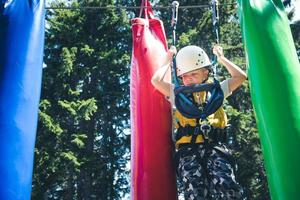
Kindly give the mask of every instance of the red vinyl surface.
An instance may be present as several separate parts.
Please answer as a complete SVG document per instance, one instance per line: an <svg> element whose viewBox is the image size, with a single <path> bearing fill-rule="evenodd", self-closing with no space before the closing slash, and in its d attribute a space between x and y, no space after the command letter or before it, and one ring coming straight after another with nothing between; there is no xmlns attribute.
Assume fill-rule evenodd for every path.
<svg viewBox="0 0 300 200"><path fill-rule="evenodd" d="M145 18L136 18L132 19L133 48L131 70L130 96L131 106L131 200L173 200L177 199L175 170L172 160L171 121L171 108L170 104L163 95L158 92L151 84L151 78L156 69L161 65L162 58L166 55L167 47L166 39L163 24L160 20L153 18L152 9L142 9L145 13Z"/></svg>

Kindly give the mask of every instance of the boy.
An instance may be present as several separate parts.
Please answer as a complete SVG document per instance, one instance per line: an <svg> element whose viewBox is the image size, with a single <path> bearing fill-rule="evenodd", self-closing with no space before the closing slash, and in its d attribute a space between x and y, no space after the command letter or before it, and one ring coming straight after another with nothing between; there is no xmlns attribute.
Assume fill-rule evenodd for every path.
<svg viewBox="0 0 300 200"><path fill-rule="evenodd" d="M201 200L214 199L212 200L242 199L242 189L235 180L232 165L230 161L230 153L225 144L226 136L225 129L227 125L227 117L222 107L220 107L205 120L209 128L206 132L202 127L203 123L200 119L192 119L185 117L177 110L174 113L174 117L175 135L173 136L176 148L177 168L178 176L186 200L194 199ZM177 70L177 76L181 79L184 86L206 83L209 77L211 63L206 53L200 47L194 46L186 46L180 50L176 56ZM217 45L213 47L213 53L217 56L218 62L225 66L231 77L225 80L220 83L225 98L227 97L243 83L247 77L245 73L240 68L225 57L221 46ZM167 54L162 66L154 74L151 81L154 87L167 97L173 104L174 100L173 85L166 80L165 77L169 70L173 55L176 54L176 47L171 47ZM205 104L208 94L205 92L195 92L191 94L194 102L198 107Z"/></svg>

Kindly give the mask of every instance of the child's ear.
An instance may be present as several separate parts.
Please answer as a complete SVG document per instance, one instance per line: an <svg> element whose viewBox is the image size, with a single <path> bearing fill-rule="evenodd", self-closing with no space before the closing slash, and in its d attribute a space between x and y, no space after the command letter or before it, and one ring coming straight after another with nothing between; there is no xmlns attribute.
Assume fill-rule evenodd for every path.
<svg viewBox="0 0 300 200"><path fill-rule="evenodd" d="M209 68L208 70L207 68L204 72L205 74L209 74L210 72Z"/></svg>

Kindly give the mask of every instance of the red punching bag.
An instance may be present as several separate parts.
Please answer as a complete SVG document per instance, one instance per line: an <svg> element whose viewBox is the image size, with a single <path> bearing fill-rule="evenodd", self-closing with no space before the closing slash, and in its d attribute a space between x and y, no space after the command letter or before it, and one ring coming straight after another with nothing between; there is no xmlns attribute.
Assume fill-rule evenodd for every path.
<svg viewBox="0 0 300 200"><path fill-rule="evenodd" d="M148 0L144 0L142 4L140 17L132 19L133 52L132 55L130 93L131 109L131 189L131 200L177 200L177 195L175 171L172 159L171 122L171 105L162 94L155 90L151 83L151 78L156 69L160 66L164 56L166 56L167 44L162 21L154 18L151 6ZM145 18L140 18L143 13Z"/></svg>

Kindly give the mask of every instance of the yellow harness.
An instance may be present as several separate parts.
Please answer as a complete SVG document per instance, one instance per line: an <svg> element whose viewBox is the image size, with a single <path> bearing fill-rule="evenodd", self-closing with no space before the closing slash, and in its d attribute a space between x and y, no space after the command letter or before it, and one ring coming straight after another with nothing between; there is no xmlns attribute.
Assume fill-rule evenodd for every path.
<svg viewBox="0 0 300 200"><path fill-rule="evenodd" d="M208 123L213 127L222 129L226 127L228 122L227 116L223 108L221 106L216 112L210 115L207 119ZM191 119L184 117L177 109L174 113L173 121L175 129L177 129L181 126L182 127L184 127L188 125L194 127L198 124L197 119ZM206 92L195 92L197 93L193 93L193 97L196 102L197 103L201 105L205 101L206 97ZM183 136L177 141L176 142L176 147L180 144L191 143L192 137L193 136ZM198 135L196 139L195 143L200 143L204 142L204 139L202 135Z"/></svg>

